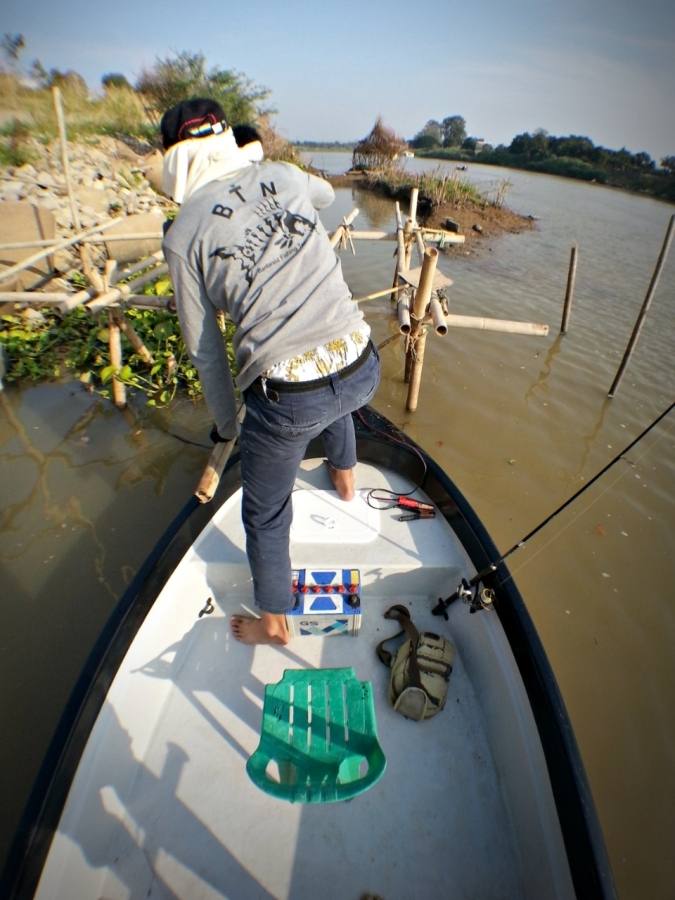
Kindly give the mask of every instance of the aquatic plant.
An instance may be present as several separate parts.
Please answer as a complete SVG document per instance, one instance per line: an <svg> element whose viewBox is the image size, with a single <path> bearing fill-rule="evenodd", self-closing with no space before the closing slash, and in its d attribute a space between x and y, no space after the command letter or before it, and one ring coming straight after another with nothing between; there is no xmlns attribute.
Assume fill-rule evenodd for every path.
<svg viewBox="0 0 675 900"><path fill-rule="evenodd" d="M188 357L176 314L167 309L126 309L125 314L136 333L152 355L154 361L149 366L122 335L124 364L120 369L110 364L108 317L107 311L94 314L80 306L63 316L55 311L20 313L13 312L0 315L0 341L8 358L8 369L4 379L8 382L57 380L64 377L77 378L88 389L109 398L114 375L129 387L145 394L150 406L167 406L179 391L195 401L201 398L202 390L197 371ZM166 277L145 288L145 294L161 296L173 293L170 281ZM231 335L235 327L229 321L221 324L225 341ZM234 375L236 367L231 347L231 340L227 340L228 357Z"/></svg>

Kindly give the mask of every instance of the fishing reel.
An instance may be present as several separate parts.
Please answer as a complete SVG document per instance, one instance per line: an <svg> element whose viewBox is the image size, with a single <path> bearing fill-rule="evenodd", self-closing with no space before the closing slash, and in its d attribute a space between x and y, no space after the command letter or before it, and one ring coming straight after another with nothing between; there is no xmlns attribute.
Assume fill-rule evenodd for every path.
<svg viewBox="0 0 675 900"><path fill-rule="evenodd" d="M441 615L448 621L447 607L458 598L469 607L470 614L485 610L494 609L495 593L493 589L481 585L480 579L471 584L463 577L455 593L446 599L440 598L437 604L432 611L432 615Z"/></svg>
<svg viewBox="0 0 675 900"><path fill-rule="evenodd" d="M481 581L471 586L464 578L457 590L458 597L469 606L469 612L472 614L480 611L493 609L495 597L494 590L485 586L481 587Z"/></svg>

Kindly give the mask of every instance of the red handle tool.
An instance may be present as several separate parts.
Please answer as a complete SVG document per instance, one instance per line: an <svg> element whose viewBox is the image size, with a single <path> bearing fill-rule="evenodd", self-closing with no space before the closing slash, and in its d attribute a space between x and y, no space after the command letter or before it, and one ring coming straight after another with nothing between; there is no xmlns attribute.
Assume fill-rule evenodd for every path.
<svg viewBox="0 0 675 900"><path fill-rule="evenodd" d="M397 506L413 510L425 511L434 511L434 507L430 504L426 503L403 496L399 496L397 499Z"/></svg>

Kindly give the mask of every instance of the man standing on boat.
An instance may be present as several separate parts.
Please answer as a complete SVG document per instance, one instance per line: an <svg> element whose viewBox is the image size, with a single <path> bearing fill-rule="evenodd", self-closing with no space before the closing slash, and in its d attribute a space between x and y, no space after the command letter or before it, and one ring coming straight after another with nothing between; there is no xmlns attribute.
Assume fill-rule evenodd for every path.
<svg viewBox="0 0 675 900"><path fill-rule="evenodd" d="M213 438L227 441L237 435L237 402L217 316L223 310L236 325L233 347L238 369L237 383L246 402L246 415L241 430L242 512L256 603L261 611L260 619L232 616L233 636L245 643L286 643L289 636L284 615L292 606L289 537L292 514L291 495L300 462L310 440L322 435L330 477L342 501L354 497L355 436L351 413L370 401L379 383L379 359L369 336L370 331L343 278L341 267L317 213L335 199L330 184L287 163L254 161L238 145L217 102L194 98L167 110L160 124L164 146L164 189L182 206L163 243L173 282L179 318L186 346L200 376L205 398L215 421Z"/></svg>

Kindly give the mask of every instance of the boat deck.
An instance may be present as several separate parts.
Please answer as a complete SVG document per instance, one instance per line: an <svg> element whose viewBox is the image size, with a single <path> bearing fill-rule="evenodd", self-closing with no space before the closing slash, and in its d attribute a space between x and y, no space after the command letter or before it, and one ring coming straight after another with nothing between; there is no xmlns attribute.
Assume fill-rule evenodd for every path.
<svg viewBox="0 0 675 900"><path fill-rule="evenodd" d="M503 784L512 762L495 758L494 721L510 714L499 696L484 704L485 678L470 676L483 649L499 645L496 615L472 615L455 603L449 624L430 615L431 602L455 589L459 576L471 574L470 564L444 518L398 523L399 510L373 511L361 494L350 505L339 501L319 460L307 462L297 481L291 551L293 566L359 568L362 579L363 624L358 636L298 637L285 647L246 647L230 637L227 618L253 605L237 493L226 502L169 579L122 664L87 745L38 888L37 897L166 898L365 898L515 898L534 895L526 842L532 839L549 896L568 896L564 874L554 888L543 847L557 837L539 837L540 821L529 839L521 833L530 813L518 812ZM374 787L347 803L298 805L275 799L256 788L246 775L245 762L258 745L264 685L278 681L286 668L353 666L359 679L372 681L380 742L387 759L386 773ZM381 614L395 602L408 604L418 629L438 631L455 640L458 652L445 710L428 722L410 722L394 711L387 701L388 672L375 656L375 644L398 629ZM400 476L360 464L357 484L411 489ZM523 753L524 785L540 764L536 748ZM199 616L210 596L215 611ZM505 727L527 731L530 725L516 722ZM471 632L483 635L472 645Z"/></svg>

